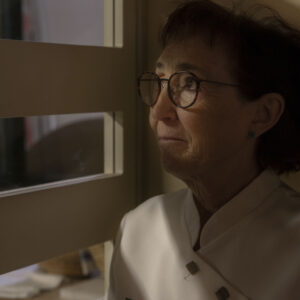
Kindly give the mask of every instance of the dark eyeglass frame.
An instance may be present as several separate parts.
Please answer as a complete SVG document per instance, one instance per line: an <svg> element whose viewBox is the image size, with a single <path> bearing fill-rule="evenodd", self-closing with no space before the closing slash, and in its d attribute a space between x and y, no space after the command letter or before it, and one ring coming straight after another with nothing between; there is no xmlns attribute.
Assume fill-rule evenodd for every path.
<svg viewBox="0 0 300 300"><path fill-rule="evenodd" d="M223 85L233 87L239 87L239 85L237 84L227 83L216 81L201 79L196 75L193 73L189 71L180 71L172 74L169 78L170 79L164 78L160 78L156 73L152 72L145 72L141 74L138 78L138 82L137 85L138 89L138 93L141 98L145 104L151 107L153 107L156 103L161 92L163 82L167 82L168 94L169 98L174 105L181 108L187 108L191 106L195 103L199 93L200 85L202 82L206 82L214 84ZM188 74L192 76L195 80L197 87L196 93L193 101L189 104L185 106L180 105L175 102L172 96L171 88L169 83L174 76L178 74L182 74L183 73ZM142 80L142 77L146 75L147 74L152 74L159 84L159 88L156 99L150 104L146 103L143 99L141 92L140 86L142 81L146 81L146 79ZM154 79L150 79L148 81L151 81Z"/></svg>

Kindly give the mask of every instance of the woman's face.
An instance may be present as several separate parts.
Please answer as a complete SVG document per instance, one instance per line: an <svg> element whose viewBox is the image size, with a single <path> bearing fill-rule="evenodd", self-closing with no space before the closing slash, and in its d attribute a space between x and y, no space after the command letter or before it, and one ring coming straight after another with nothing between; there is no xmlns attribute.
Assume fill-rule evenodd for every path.
<svg viewBox="0 0 300 300"><path fill-rule="evenodd" d="M149 121L157 139L162 156L162 160L166 170L183 179L202 173L213 171L217 172L218 168L233 163L238 163L238 159L253 159L254 153L254 140L248 136L255 113L255 104L245 101L239 93L238 89L234 87L203 82L195 102L191 107L184 109L177 107L170 101L166 87L163 87L156 103L150 110ZM230 75L230 63L221 48L212 49L200 40L190 39L170 44L166 47L157 61L156 72L160 78L169 78L175 71L191 71L201 79L213 80L228 83L236 83L235 79Z"/></svg>

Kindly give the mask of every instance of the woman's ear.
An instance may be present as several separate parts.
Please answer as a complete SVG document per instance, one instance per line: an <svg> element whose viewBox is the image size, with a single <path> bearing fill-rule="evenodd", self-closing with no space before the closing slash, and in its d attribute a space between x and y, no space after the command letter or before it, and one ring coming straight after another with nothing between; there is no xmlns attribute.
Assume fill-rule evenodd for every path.
<svg viewBox="0 0 300 300"><path fill-rule="evenodd" d="M280 94L276 93L267 93L262 96L256 101L257 107L256 113L252 123L252 129L255 133L256 137L261 135L276 125L284 111L285 107L285 100Z"/></svg>

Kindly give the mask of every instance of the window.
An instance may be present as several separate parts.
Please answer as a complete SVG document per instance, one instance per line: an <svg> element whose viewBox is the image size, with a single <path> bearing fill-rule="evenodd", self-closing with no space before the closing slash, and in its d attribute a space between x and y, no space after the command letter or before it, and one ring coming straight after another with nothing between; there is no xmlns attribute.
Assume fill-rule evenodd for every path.
<svg viewBox="0 0 300 300"><path fill-rule="evenodd" d="M0 254L2 258L0 274L53 257L60 254L108 240L113 238L118 228L121 216L135 204L135 102L136 95L135 86L135 31L136 1L132 0L121 1L115 0L114 7L114 15L118 17L112 23L113 33L110 37L113 45L122 47L116 48L33 43L20 41L0 40L0 75L1 85L0 118L21 118L34 116L107 112L114 112L109 115L112 130L104 137L113 142L113 149L107 149L108 142L104 141L104 151L116 158L104 168L111 168L113 174L101 178L36 190L16 194L2 195L0 199L0 227L7 229L0 233L1 245Z"/></svg>

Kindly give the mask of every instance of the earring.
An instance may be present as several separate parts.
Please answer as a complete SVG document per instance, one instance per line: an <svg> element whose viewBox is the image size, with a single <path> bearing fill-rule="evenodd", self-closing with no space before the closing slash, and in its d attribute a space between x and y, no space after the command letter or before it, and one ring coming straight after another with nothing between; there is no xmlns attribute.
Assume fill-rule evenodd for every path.
<svg viewBox="0 0 300 300"><path fill-rule="evenodd" d="M252 138L252 139L256 138L256 135L254 131L249 131L248 133L248 137Z"/></svg>

